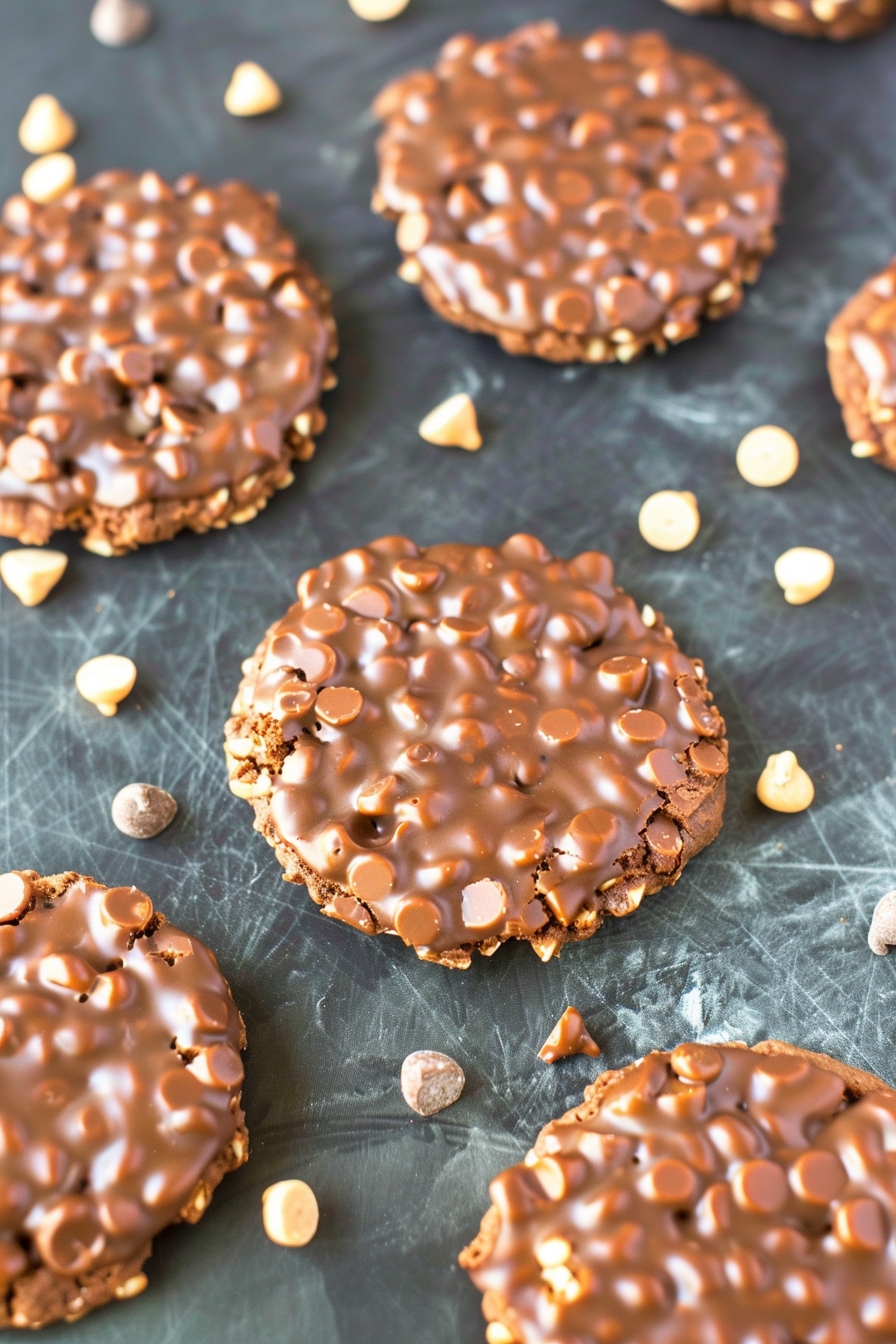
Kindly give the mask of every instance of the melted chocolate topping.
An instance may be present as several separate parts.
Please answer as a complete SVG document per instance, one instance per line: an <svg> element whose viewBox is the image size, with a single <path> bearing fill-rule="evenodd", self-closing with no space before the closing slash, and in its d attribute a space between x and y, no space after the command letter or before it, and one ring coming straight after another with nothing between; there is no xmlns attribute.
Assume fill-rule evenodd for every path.
<svg viewBox="0 0 896 1344"><path fill-rule="evenodd" d="M526 1161L497 1177L490 1186L493 1208L477 1241L461 1258L486 1296L486 1313L508 1325L505 1337L537 1344L731 1344L869 1344L896 1335L896 1281L892 1245L896 1203L896 1093L883 1086L856 1101L840 1077L797 1055L762 1054L744 1049L687 1044L668 1054L653 1053L605 1088L598 1107L589 1104L546 1126Z"/></svg>
<svg viewBox="0 0 896 1344"><path fill-rule="evenodd" d="M595 926L601 897L624 892L613 914L635 909L648 886L641 873L650 873L653 891L679 874L686 835L666 804L692 773L705 783L725 774L724 724L707 691L702 667L683 655L662 623L648 629L631 599L615 586L608 557L589 551L568 562L555 559L536 538L519 534L498 548L438 544L423 551L406 538L389 537L349 552L300 577L297 603L271 630L246 676L228 731L234 790L246 797L266 797L275 834L328 889L327 912L367 932L393 931L425 956L514 937L529 938L549 922ZM255 781L242 786L246 767Z"/></svg>
<svg viewBox="0 0 896 1344"><path fill-rule="evenodd" d="M73 875L63 893L48 900L36 873L10 873L0 876L0 1277L12 1280L40 1261L57 1274L75 1275L127 1260L180 1214L209 1165L235 1137L241 1078L242 1022L214 958L199 941L155 916L150 898L134 887L109 889Z"/></svg>
<svg viewBox="0 0 896 1344"><path fill-rule="evenodd" d="M147 500L193 498L239 482L291 455L288 440L294 418L319 400L329 340L319 287L277 218L276 200L235 181L210 189L191 174L170 187L155 173L103 172L51 205L38 205L18 195L5 202L0 229L0 497L26 499L63 513L90 503L122 509Z"/></svg>

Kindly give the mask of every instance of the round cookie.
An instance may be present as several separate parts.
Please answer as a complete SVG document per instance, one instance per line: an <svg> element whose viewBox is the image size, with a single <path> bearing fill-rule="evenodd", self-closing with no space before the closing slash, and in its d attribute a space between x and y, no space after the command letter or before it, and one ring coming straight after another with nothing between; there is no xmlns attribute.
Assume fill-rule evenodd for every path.
<svg viewBox="0 0 896 1344"><path fill-rule="evenodd" d="M156 173L102 172L47 206L14 195L3 207L0 229L0 534L40 546L60 527L83 530L85 547L100 555L120 554L146 543L167 540L186 527L198 532L251 520L276 490L292 483L291 459L308 459L326 419L319 407L321 391L333 382L327 363L338 347L326 290L297 252L296 244L277 219L277 198L233 181L211 188L190 173L169 187Z"/></svg>
<svg viewBox="0 0 896 1344"><path fill-rule="evenodd" d="M388 537L351 551L300 577L297 601L248 661L225 736L231 789L255 808L255 824L273 846L289 880L302 883L327 914L367 934L396 933L424 959L465 969L475 948L489 956L508 938L527 940L545 962L565 943L591 937L607 915L628 915L646 895L677 881L687 860L712 840L721 826L727 765L724 723L709 694L702 664L682 654L660 616L648 629L630 597L614 586L611 560L595 551L559 561L534 537L519 534L497 549L456 544L421 549L403 537Z"/></svg>
<svg viewBox="0 0 896 1344"><path fill-rule="evenodd" d="M834 392L841 404L845 424L856 456L869 457L891 470L896 470L896 261L895 257L888 267L865 284L833 321L827 334L828 365Z"/></svg>
<svg viewBox="0 0 896 1344"><path fill-rule="evenodd" d="M749 18L784 32L808 37L846 40L868 36L878 31L896 14L896 0L665 0L668 5L692 15L715 15L728 14Z"/></svg>
<svg viewBox="0 0 896 1344"><path fill-rule="evenodd" d="M0 876L0 1273L4 1284L0 1326L35 1328L60 1319L73 1320L113 1299L128 1299L147 1287L141 1268L155 1235L173 1221L197 1222L223 1176L246 1161L248 1140L240 1100L244 1027L213 955L197 939L168 925L145 894L133 887L108 888L71 872L46 878L24 870Z"/></svg>
<svg viewBox="0 0 896 1344"><path fill-rule="evenodd" d="M561 38L556 24L543 21L485 45L464 34L447 42L433 71L414 71L386 87L374 105L386 128L378 143L380 169L373 209L398 223L397 239L405 257L399 274L420 284L427 300L447 321L496 336L505 350L555 361L627 362L651 346L658 350L697 334L701 317L723 318L740 306L744 283L757 280L762 260L772 251L785 165L784 145L765 113L732 77L702 57L674 51L659 32L624 34L604 28L586 38Z"/></svg>
<svg viewBox="0 0 896 1344"><path fill-rule="evenodd" d="M586 1091L584 1103L544 1128L524 1161L495 1178L490 1187L492 1202L476 1238L459 1259L482 1292L489 1344L549 1344L637 1340L639 1344L688 1344L694 1340L867 1340L889 1337L896 1331L896 1271L887 1249L896 1198L896 1169L889 1157L896 1125L896 1093L874 1076L781 1042L768 1040L754 1047L681 1045L671 1054L657 1051L623 1070L605 1073Z"/></svg>

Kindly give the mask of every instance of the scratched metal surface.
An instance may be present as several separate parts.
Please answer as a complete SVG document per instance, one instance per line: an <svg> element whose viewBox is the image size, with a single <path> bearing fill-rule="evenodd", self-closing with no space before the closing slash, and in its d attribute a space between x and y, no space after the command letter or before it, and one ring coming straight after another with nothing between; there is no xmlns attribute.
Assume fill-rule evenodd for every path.
<svg viewBox="0 0 896 1344"><path fill-rule="evenodd" d="M421 0L392 25L363 25L340 0L152 0L160 19L152 39L127 53L103 50L87 36L88 0L0 0L0 189L13 192L26 161L14 129L30 97L50 89L78 118L81 174L114 165L245 178L281 192L287 216L333 289L344 349L319 456L254 524L204 538L185 537L123 560L98 560L64 538L70 571L45 605L29 611L0 593L0 863L50 872L72 867L110 883L140 883L166 912L215 946L249 1026L246 1101L254 1148L249 1166L224 1182L202 1224L159 1237L146 1294L44 1337L115 1344L267 1339L305 1344L451 1344L482 1339L478 1297L453 1262L485 1209L487 1179L523 1154L540 1124L575 1101L594 1068L585 1058L547 1069L533 1054L568 1001L581 1008L613 1066L683 1039L780 1037L837 1055L892 1080L896 961L873 958L864 941L874 901L896 881L896 799L894 795L896 478L851 458L824 370L822 333L844 299L896 249L896 29L874 42L835 50L728 21L688 21L654 0ZM242 659L290 600L297 574L329 555L385 532L492 543L521 528L537 532L560 554L600 546L617 558L619 580L639 599L663 608L686 649L704 656L730 729L733 767L725 831L676 887L546 968L524 947L506 950L463 975L419 963L392 939L367 940L319 915L251 829L249 808L226 791L220 738ZM625 368L561 369L506 357L488 341L447 328L397 279L391 229L368 214L374 129L366 107L388 77L432 59L440 41L463 27L494 36L550 8L568 31L652 25L729 65L773 110L793 156L780 249L741 314L666 356ZM396 1087L401 1058L420 1046L448 1050L468 1071L463 1100L429 1123L412 1118ZM321 1199L321 1232L303 1252L277 1250L262 1234L259 1195L275 1178L305 1177ZM770 420L794 430L804 453L796 479L776 492L751 489L736 474L733 449L744 430ZM640 542L635 514L647 493L664 486L695 489L705 518L697 543L669 559ZM108 816L112 794L134 778L163 784L180 799L180 818L165 836L145 844L118 836ZM751 790L767 753L793 746L818 783L815 807L796 819L763 812ZM476 393L488 444L477 457L422 445L414 427L432 404L460 388ZM774 558L793 543L826 546L838 561L833 589L809 608L787 609L771 575ZM76 696L72 676L84 658L112 650L134 657L138 688L115 720L105 720ZM284 85L287 105L273 117L241 124L225 116L220 99L235 62L258 58Z"/></svg>

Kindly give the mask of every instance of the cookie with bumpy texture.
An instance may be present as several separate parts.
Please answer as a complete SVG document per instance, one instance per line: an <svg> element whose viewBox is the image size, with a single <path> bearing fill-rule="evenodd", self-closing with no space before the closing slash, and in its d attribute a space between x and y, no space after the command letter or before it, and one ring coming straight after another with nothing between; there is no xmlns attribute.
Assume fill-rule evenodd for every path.
<svg viewBox="0 0 896 1344"><path fill-rule="evenodd" d="M622 1070L605 1073L586 1091L584 1103L547 1125L522 1163L499 1174L489 1186L492 1202L476 1238L459 1259L483 1295L488 1344L578 1344L585 1341L692 1344L696 1341L873 1341L896 1333L896 1276L890 1251L896 1195L892 1150L896 1124L896 1093L878 1078L829 1058L772 1039L754 1046L683 1044L671 1053L655 1052Z"/></svg>
<svg viewBox="0 0 896 1344"><path fill-rule="evenodd" d="M545 962L569 942L592 937L606 915L628 915L645 896L677 881L688 860L715 837L722 822L727 758L724 723L709 694L703 664L682 654L660 616L648 628L630 597L614 584L611 560L596 551L559 561L534 536L516 535L498 548L447 543L422 549L404 537L389 537L355 549L300 576L297 602L243 665L244 676L225 735L231 790L255 808L255 825L274 848L289 880L304 884L325 913L367 934L395 933L423 959L465 969L476 949L489 956L510 938L528 941Z"/></svg>
<svg viewBox="0 0 896 1344"><path fill-rule="evenodd" d="M604 28L585 38L563 38L554 23L544 21L485 44L465 34L447 42L434 69L414 71L386 87L374 105L386 128L379 141L379 177L373 209L398 222L397 239L405 258L399 274L420 284L427 300L447 321L495 336L506 351L558 361L627 362L650 347L660 350L696 334L702 317L723 318L740 307L744 283L756 281L763 259L772 251L785 165L784 145L765 113L734 78L701 56L677 52L656 32L625 34Z"/></svg>
<svg viewBox="0 0 896 1344"><path fill-rule="evenodd" d="M142 1267L157 1233L175 1221L197 1222L223 1176L246 1161L249 1143L240 1105L244 1025L212 953L197 939L169 925L143 892L133 887L109 888L72 872L45 878L25 870L0 876L0 1187L3 1215L0 1231L0 1273L3 1279L0 1326L30 1328L79 1317L111 1300L132 1298L148 1286Z"/></svg>
<svg viewBox="0 0 896 1344"><path fill-rule="evenodd" d="M751 19L784 32L807 37L846 40L869 36L878 31L896 14L896 0L666 0L667 4L690 15L715 15L730 14Z"/></svg>
<svg viewBox="0 0 896 1344"><path fill-rule="evenodd" d="M327 363L338 347L327 293L278 219L277 198L233 180L211 188L189 173L170 186L155 173L102 172L46 206L15 195L4 204L0 225L0 534L40 546L60 527L81 530L86 548L100 555L122 554L142 544L169 539L184 528L202 532L252 520L276 490L293 482L292 459L306 460L314 452L314 436L326 425L319 396L334 380Z"/></svg>
<svg viewBox="0 0 896 1344"><path fill-rule="evenodd" d="M857 456L872 458L880 465L896 471L896 261L895 257L887 268L865 283L834 320L827 333L828 367L834 392L841 404L845 425Z"/></svg>

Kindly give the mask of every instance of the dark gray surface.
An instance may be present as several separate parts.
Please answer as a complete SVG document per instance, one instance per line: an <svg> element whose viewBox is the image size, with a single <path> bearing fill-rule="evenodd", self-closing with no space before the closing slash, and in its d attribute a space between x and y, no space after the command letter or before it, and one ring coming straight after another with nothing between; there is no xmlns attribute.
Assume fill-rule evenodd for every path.
<svg viewBox="0 0 896 1344"><path fill-rule="evenodd" d="M895 1079L896 959L873 958L864 941L872 907L894 881L896 477L852 458L825 375L822 333L844 299L896 249L896 32L848 49L812 44L729 21L689 21L652 0L412 0L402 19L378 27L357 21L341 0L152 0L160 21L151 40L128 52L104 51L87 35L88 0L0 0L1 190L14 191L27 160L14 131L31 96L52 90L80 123L76 156L82 176L111 165L236 177L281 191L287 216L334 291L344 350L318 457L254 524L202 538L185 537L122 560L98 560L63 538L72 565L45 605L26 612L5 589L0 594L0 864L49 872L71 867L111 883L140 883L164 911L214 945L247 1021L251 1164L221 1187L201 1224L159 1238L145 1295L43 1338L145 1344L262 1339L310 1344L464 1344L483 1339L477 1296L453 1262L487 1204L487 1179L524 1153L540 1124L576 1100L595 1068L586 1058L547 1068L533 1054L568 1001L580 1007L612 1066L679 1039L781 1036ZM704 656L731 734L733 770L725 831L676 888L545 968L526 947L507 949L463 975L420 963L392 939L368 940L320 916L250 828L250 808L227 793L220 740L242 659L290 601L297 574L331 554L386 532L494 543L523 528L564 554L597 545L616 557L618 578L638 599L663 607L685 649ZM439 42L463 27L494 36L550 9L569 31L650 25L730 66L773 111L793 156L780 248L742 313L666 356L625 368L560 369L504 356L491 342L445 327L397 277L392 229L367 213L373 173L370 99L390 76L433 59ZM414 1119L397 1091L400 1059L420 1046L455 1054L470 1080L462 1101L433 1121ZM321 1232L305 1251L277 1250L262 1233L259 1195L275 1178L306 1178L321 1199ZM737 476L733 450L745 430L771 420L796 432L804 457L795 480L775 492L752 489ZM693 488L705 518L697 543L672 559L649 550L636 532L637 507L660 487ZM114 792L135 778L164 785L182 805L171 831L143 844L118 835L108 814ZM793 819L764 812L751 792L767 753L792 746L818 783L813 810ZM463 388L477 395L487 441L478 457L423 445L414 428L435 402ZM787 608L771 574L776 555L794 543L827 547L838 561L833 589L808 608ZM74 672L86 657L115 650L135 658L138 687L116 719L104 720L74 692ZM239 123L225 115L221 97L234 64L257 58L284 84L288 102L274 117Z"/></svg>

